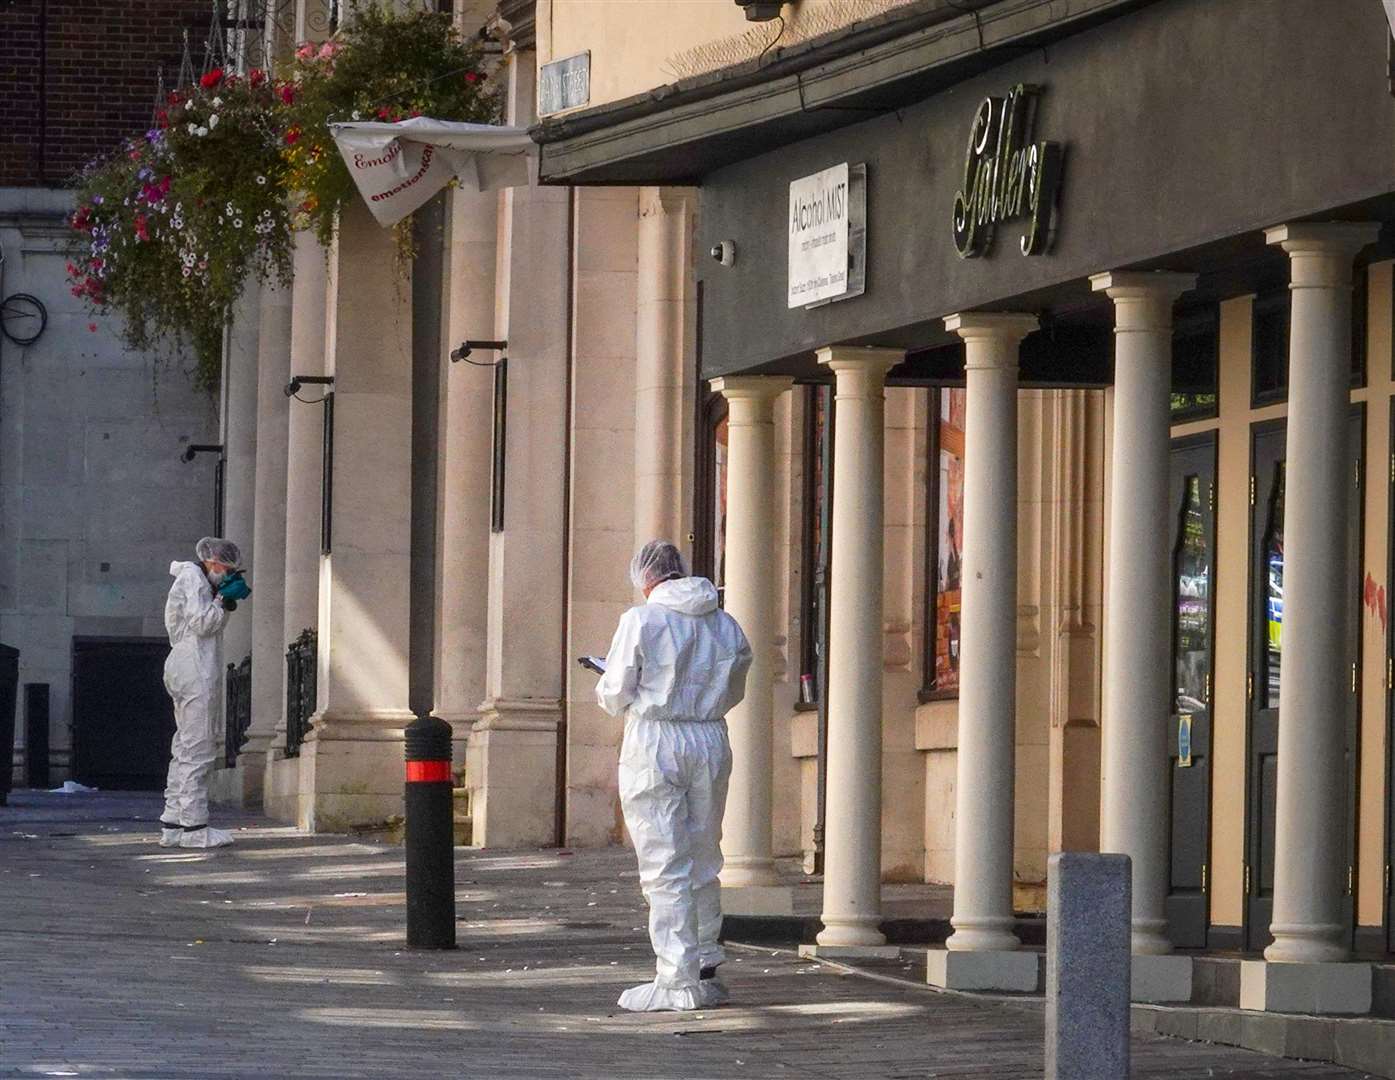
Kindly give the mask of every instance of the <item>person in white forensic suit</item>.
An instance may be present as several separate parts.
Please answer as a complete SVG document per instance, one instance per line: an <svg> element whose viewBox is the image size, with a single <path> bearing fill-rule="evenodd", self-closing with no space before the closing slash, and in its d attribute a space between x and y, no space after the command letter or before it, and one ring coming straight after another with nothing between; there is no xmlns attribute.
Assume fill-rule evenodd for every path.
<svg viewBox="0 0 1395 1080"><path fill-rule="evenodd" d="M209 775L219 753L214 729L219 678L218 641L232 604L217 594L228 574L241 569L241 555L236 543L206 536L196 544L197 562L175 561L169 569L174 579L165 608L165 624L171 646L164 668L164 684L173 702L176 722L161 825L160 846L199 849L221 847L234 842L230 832L210 827L208 797Z"/></svg>
<svg viewBox="0 0 1395 1080"><path fill-rule="evenodd" d="M689 576L678 548L666 541L653 541L642 547L631 562L630 577L647 601L623 614L614 636L597 689L598 702L609 714L626 718L619 764L619 789L625 822L637 854L641 886L650 907L649 933L657 961L654 981L626 990L617 1004L630 1011L688 1010L722 1004L729 996L715 971L725 958L718 939L722 920L718 877L723 864L719 841L732 761L725 714L743 699L752 652L737 621L719 608L717 590L707 578Z"/></svg>

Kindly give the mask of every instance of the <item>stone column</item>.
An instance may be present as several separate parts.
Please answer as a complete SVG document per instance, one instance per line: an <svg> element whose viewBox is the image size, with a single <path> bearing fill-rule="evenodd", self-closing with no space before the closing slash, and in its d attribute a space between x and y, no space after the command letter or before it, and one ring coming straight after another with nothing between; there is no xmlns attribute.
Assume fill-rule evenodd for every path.
<svg viewBox="0 0 1395 1080"><path fill-rule="evenodd" d="M268 752L284 714L284 604L288 411L284 391L290 368L292 289L267 285L262 292L258 352L256 473L253 545L258 569L253 584L256 598L266 598L252 607L252 724L238 760L243 805L260 805Z"/></svg>
<svg viewBox="0 0 1395 1080"><path fill-rule="evenodd" d="M1135 999L1147 1001L1187 1001L1191 994L1191 959L1171 956L1165 907L1168 890L1170 784L1166 730L1172 710L1171 630L1172 579L1168 495L1170 442L1170 388L1173 303L1179 294L1195 286L1194 274L1112 272L1092 276L1091 285L1115 302L1115 375L1103 708L1101 851L1129 855L1132 863L1132 944Z"/></svg>
<svg viewBox="0 0 1395 1080"><path fill-rule="evenodd" d="M1338 965L1350 956L1342 899L1346 859L1343 821L1346 817L1345 732L1351 678L1346 643L1352 597L1348 561L1348 511L1353 492L1345 456L1349 403L1352 258L1377 237L1376 223L1303 223L1272 227L1265 236L1291 256L1291 312L1285 496L1283 664L1280 697L1274 900L1271 929L1275 941L1264 951L1268 964L1248 961L1242 969L1241 1006L1293 1011L1364 1012L1370 1008L1371 980L1369 965Z"/></svg>
<svg viewBox="0 0 1395 1080"><path fill-rule="evenodd" d="M725 609L742 627L754 651L744 700L728 714L733 763L723 828L724 869L721 874L724 910L752 914L793 914L791 891L781 888L772 853L773 696L776 576L770 571L776 548L775 523L776 507L774 405L777 398L794 384L792 378L775 376L738 376L712 380L713 389L723 394L729 404Z"/></svg>
<svg viewBox="0 0 1395 1080"><path fill-rule="evenodd" d="M323 406L309 403L322 398L325 388L310 385L299 394L305 401L281 398L286 421L285 502L285 530L278 663L281 704L267 759L263 790L263 809L270 817L285 821L298 820L299 758L285 758L286 712L286 678L285 651L303 631L317 628L323 448ZM290 317L289 375L322 375L324 371L326 316L326 252L310 233L296 235Z"/></svg>
<svg viewBox="0 0 1395 1080"><path fill-rule="evenodd" d="M1038 326L1035 315L969 312L949 316L944 325L966 341L966 409L960 684L958 731L954 929L943 950L931 950L927 957L928 978L932 984L959 989L1035 990L1039 957L1018 951L1012 907L1016 712L1017 616L1017 465L1018 353L1020 340Z"/></svg>
<svg viewBox="0 0 1395 1080"><path fill-rule="evenodd" d="M567 446L569 435L568 387L572 209L570 188L539 186L507 189L501 203L499 274L496 283L496 337L509 341L502 483L503 527L490 535L486 699L468 740L467 769L475 843L485 846L537 846L557 842L558 743L566 659L561 653L566 597L564 572L568 493ZM528 125L534 120L534 51L510 54L508 122Z"/></svg>
<svg viewBox="0 0 1395 1080"><path fill-rule="evenodd" d="M441 516L435 672L435 714L452 725L458 760L464 760L464 744L486 695L485 669L490 525L490 449L493 412L493 382L491 370L462 361L448 365L440 484ZM455 190L450 193L447 280L448 333L444 353L468 339L490 339L494 334L498 195ZM475 354L470 359L491 364L498 355Z"/></svg>
<svg viewBox="0 0 1395 1080"><path fill-rule="evenodd" d="M349 200L342 213L327 267L325 372L334 378L332 552L320 559L317 710L301 752L299 823L315 831L337 831L362 824L380 824L402 810L402 729L414 717L408 706L408 662L411 537L406 501L411 488L411 270L397 258L392 232L378 226L360 200Z"/></svg>
<svg viewBox="0 0 1395 1080"><path fill-rule="evenodd" d="M234 308L225 350L224 393L222 434L224 466L223 535L239 546L250 579L254 568L254 536L258 394L258 360L260 285L249 284ZM251 653L254 599L240 608L228 621L223 634L224 664L238 664Z"/></svg>
<svg viewBox="0 0 1395 1080"><path fill-rule="evenodd" d="M834 452L829 637L827 800L822 931L818 936L816 952L836 955L839 950L870 951L887 947L881 931L881 820L883 644L884 458L885 376L904 355L900 350L839 346L818 349L818 361L834 371L837 434Z"/></svg>
<svg viewBox="0 0 1395 1080"><path fill-rule="evenodd" d="M691 410L686 391L690 365L691 320L693 316L691 258L695 190L690 188L653 187L641 189L639 213L635 387L635 535L637 543L663 537L683 546L686 531L681 524L688 519L680 493L688 492L689 418Z"/></svg>

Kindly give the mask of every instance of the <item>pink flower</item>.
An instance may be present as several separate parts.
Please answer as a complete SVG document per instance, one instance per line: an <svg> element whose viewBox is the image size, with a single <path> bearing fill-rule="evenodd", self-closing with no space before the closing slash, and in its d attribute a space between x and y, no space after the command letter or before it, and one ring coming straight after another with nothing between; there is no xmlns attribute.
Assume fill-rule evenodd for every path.
<svg viewBox="0 0 1395 1080"><path fill-rule="evenodd" d="M326 41L320 48L318 54L318 59L323 60L332 59L338 50L338 46L332 42Z"/></svg>
<svg viewBox="0 0 1395 1080"><path fill-rule="evenodd" d="M295 57L299 60L309 60L315 55L316 49L315 45L309 41L299 46L295 51Z"/></svg>
<svg viewBox="0 0 1395 1080"><path fill-rule="evenodd" d="M468 71L464 75L464 80L468 83L472 84L478 81L480 76L476 72Z"/></svg>

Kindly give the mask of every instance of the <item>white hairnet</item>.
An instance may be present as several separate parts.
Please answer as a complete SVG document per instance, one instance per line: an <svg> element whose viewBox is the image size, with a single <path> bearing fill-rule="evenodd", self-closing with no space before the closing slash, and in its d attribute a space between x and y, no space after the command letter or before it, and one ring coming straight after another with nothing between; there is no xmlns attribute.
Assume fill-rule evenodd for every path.
<svg viewBox="0 0 1395 1080"><path fill-rule="evenodd" d="M197 542L196 549L197 558L202 562L217 561L235 570L242 569L240 550L236 544L225 539L213 537L204 537Z"/></svg>
<svg viewBox="0 0 1395 1080"><path fill-rule="evenodd" d="M652 540L644 545L634 556L630 565L630 579L637 589L644 590L663 581L689 576L682 554L674 544L665 540Z"/></svg>

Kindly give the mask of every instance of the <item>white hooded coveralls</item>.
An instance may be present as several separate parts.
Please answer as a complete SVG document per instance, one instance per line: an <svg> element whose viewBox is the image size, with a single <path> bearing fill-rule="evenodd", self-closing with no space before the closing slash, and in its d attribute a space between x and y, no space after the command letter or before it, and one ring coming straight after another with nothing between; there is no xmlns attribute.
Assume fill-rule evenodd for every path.
<svg viewBox="0 0 1395 1080"><path fill-rule="evenodd" d="M162 823L183 827L187 831L208 825L208 777L218 753L214 729L214 704L219 682L218 638L227 616L200 564L189 562L173 562L169 570L175 580L165 605L165 625L172 646L164 667L164 684L174 704L176 724Z"/></svg>
<svg viewBox="0 0 1395 1080"><path fill-rule="evenodd" d="M641 884L650 907L650 937L658 961L655 983L628 991L620 1003L630 1009L691 1009L706 1004L699 987L701 968L718 966L725 957L717 940L721 925L719 874L723 864L719 841L732 759L724 715L743 699L752 650L736 620L719 608L717 590L706 578L690 577L658 583L644 604L630 609L621 618L606 659L606 670L597 687L598 702L609 714L626 716L619 766L619 788L624 818L636 850Z"/></svg>

